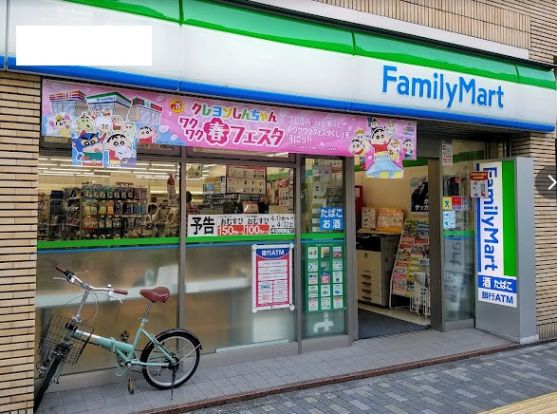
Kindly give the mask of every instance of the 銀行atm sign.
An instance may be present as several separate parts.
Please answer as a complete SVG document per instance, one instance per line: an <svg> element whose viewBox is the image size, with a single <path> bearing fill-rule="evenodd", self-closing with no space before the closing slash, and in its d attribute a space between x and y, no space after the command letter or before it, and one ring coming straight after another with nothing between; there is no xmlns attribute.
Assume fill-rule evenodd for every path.
<svg viewBox="0 0 557 414"><path fill-rule="evenodd" d="M517 307L518 292L517 287L516 248L516 219L515 186L515 173L513 160L481 163L476 166L478 171L488 172L487 197L477 199L476 229L478 292L478 301L511 307Z"/></svg>

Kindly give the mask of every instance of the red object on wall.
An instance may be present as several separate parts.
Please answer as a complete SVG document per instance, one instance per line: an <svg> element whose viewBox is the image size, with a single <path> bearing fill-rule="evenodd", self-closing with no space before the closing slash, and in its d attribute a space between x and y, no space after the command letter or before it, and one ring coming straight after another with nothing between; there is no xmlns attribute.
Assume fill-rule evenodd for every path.
<svg viewBox="0 0 557 414"><path fill-rule="evenodd" d="M361 185L356 185L355 188L355 205L356 225L356 229L362 228L361 227L361 217L363 202L363 186Z"/></svg>

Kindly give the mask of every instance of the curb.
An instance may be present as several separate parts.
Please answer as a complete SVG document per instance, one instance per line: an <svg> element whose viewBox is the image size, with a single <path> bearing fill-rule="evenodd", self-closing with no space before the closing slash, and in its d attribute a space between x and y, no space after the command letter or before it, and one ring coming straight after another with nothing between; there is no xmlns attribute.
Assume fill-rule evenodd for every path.
<svg viewBox="0 0 557 414"><path fill-rule="evenodd" d="M512 344L445 356L432 358L409 363L395 365L387 367L360 371L323 378L308 380L249 392L232 394L200 401L175 405L156 409L142 411L138 414L178 414L196 410L244 401L256 399L272 395L312 388L328 385L384 375L420 368L430 366L458 361L475 357L503 352L510 351L535 345L539 345L550 341L541 341L528 345Z"/></svg>

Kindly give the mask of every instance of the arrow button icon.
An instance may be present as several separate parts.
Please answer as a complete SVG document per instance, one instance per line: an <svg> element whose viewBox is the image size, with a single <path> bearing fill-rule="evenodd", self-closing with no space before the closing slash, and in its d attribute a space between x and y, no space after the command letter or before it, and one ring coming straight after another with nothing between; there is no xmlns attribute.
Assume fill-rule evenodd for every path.
<svg viewBox="0 0 557 414"><path fill-rule="evenodd" d="M548 190L552 190L557 184L557 180L555 178L554 179L552 175L548 175L548 176L552 183L551 184L548 188Z"/></svg>

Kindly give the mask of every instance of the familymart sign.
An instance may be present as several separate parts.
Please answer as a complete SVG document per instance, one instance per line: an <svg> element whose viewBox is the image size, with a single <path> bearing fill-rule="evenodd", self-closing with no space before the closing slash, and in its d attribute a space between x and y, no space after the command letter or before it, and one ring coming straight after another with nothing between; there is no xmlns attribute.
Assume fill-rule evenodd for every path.
<svg viewBox="0 0 557 414"><path fill-rule="evenodd" d="M476 170L488 172L487 197L477 199L477 213L476 218L477 232L476 236L477 252L478 301L511 307L517 307L517 277L516 265L515 180L514 161L509 161L479 163Z"/></svg>

